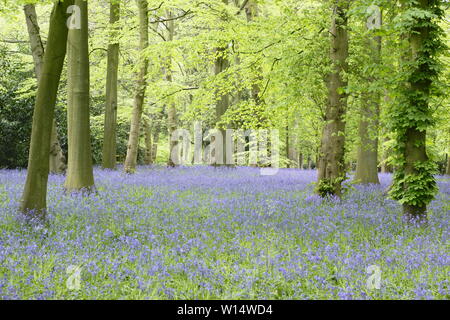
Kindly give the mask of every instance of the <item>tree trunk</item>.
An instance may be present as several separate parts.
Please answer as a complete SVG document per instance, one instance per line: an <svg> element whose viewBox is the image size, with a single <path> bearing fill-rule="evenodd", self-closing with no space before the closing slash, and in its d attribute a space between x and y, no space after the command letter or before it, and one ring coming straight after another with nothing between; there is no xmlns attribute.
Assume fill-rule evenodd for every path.
<svg viewBox="0 0 450 320"><path fill-rule="evenodd" d="M156 163L157 152L158 148L159 139L160 131L160 126L158 122L155 126L153 133L153 141L152 146L151 159L152 163Z"/></svg>
<svg viewBox="0 0 450 320"><path fill-rule="evenodd" d="M66 53L68 30L66 26L67 9L74 1L55 2L52 10L46 50L44 56L41 74L38 83L38 87L33 117L32 130L27 175L21 205L21 211L25 213L31 213L36 216L41 218L45 218L47 188L49 168L49 155L53 121L58 87Z"/></svg>
<svg viewBox="0 0 450 320"><path fill-rule="evenodd" d="M178 159L178 155L172 154L175 149L177 142L172 140L172 136L173 132L177 129L177 112L176 107L174 101L169 102L168 111L167 110L168 117L167 121L168 127L169 149L169 156L168 160L167 165L173 167L180 163L180 159ZM172 74L172 58L169 56L167 68L165 73L166 81L171 82L173 81ZM168 23L168 34L167 41L173 41L175 29L174 20L170 20ZM171 11L167 12L168 19L172 19L173 15ZM176 159L172 158L176 156Z"/></svg>
<svg viewBox="0 0 450 320"><path fill-rule="evenodd" d="M446 173L444 174L449 175L450 175L450 156L448 153L447 155L447 160Z"/></svg>
<svg viewBox="0 0 450 320"><path fill-rule="evenodd" d="M288 151L288 158L290 165L291 168L299 168L299 162L298 141L297 133L298 129L298 120L296 119L294 120L294 124L293 131L289 130L288 135L289 142Z"/></svg>
<svg viewBox="0 0 450 320"><path fill-rule="evenodd" d="M256 105L260 105L262 101L261 102L260 91L261 91L259 83L262 79L261 75L262 71L260 66L257 70L257 74L256 78L252 84L251 92L251 96L254 101L255 101ZM249 0L246 5L245 10L247 19L247 23L252 21L256 18L258 17L258 4L253 0Z"/></svg>
<svg viewBox="0 0 450 320"><path fill-rule="evenodd" d="M378 137L379 123L380 101L381 97L378 92L365 92L362 96L368 99L363 99L360 112L359 133L359 138L360 138L357 155L357 164L355 177L355 181L363 184L372 183L379 184L378 171ZM378 65L381 61L381 36L377 36L367 42L371 51L370 55L372 59L372 63ZM370 76L368 80L370 84L376 81L375 77ZM381 10L378 15L381 22Z"/></svg>
<svg viewBox="0 0 450 320"><path fill-rule="evenodd" d="M104 131L102 165L103 168L111 169L115 169L116 163L116 144L117 108L117 89L118 75L119 53L119 44L116 39L113 38L108 46L106 89L106 103L105 108ZM114 31L117 32L117 26L114 25L120 20L120 2L112 1L110 4L110 23ZM117 36L115 32L113 36Z"/></svg>
<svg viewBox="0 0 450 320"><path fill-rule="evenodd" d="M57 130L56 120L54 120L52 124L51 145L50 149L49 166L50 172L56 174L61 174L66 171L67 167L65 163L65 158L61 146L60 146L58 137Z"/></svg>
<svg viewBox="0 0 450 320"><path fill-rule="evenodd" d="M127 153L124 168L126 173L134 173L136 169L140 134L140 125L142 116L144 99L145 99L146 83L146 77L148 66L148 59L142 56L143 51L147 48L149 43L148 26L149 23L148 18L148 5L147 0L137 0L139 10L140 32L140 41L141 67L138 77L135 99L134 100L134 106L132 115L130 132L127 149Z"/></svg>
<svg viewBox="0 0 450 320"><path fill-rule="evenodd" d="M349 1L336 1L333 10L331 30L331 49L330 56L333 66L333 70L326 82L328 89L328 101L325 113L325 124L322 135L320 156L318 166L318 186L317 191L322 196L330 195L341 196L341 184L345 177L344 149L345 145L345 125L344 118L347 106L347 95L344 90L348 83L344 78L344 74L348 68L347 60L348 54L347 12Z"/></svg>
<svg viewBox="0 0 450 320"><path fill-rule="evenodd" d="M286 124L285 131L286 129L285 137L285 141L286 147L285 152L286 152L285 154L288 161L287 164L287 168L289 168L291 167L290 158L290 151L289 153L291 146L290 148L290 143L289 126L288 119L286 119L287 123Z"/></svg>
<svg viewBox="0 0 450 320"><path fill-rule="evenodd" d="M39 82L44 61L44 48L40 34L40 29L38 24L36 10L33 4L24 5L24 11L26 19L28 33L30 41L31 50L35 67L35 74ZM66 168L65 162L65 158L60 145L57 133L56 121L54 120L52 125L51 144L49 158L49 169L51 173L63 174Z"/></svg>
<svg viewBox="0 0 450 320"><path fill-rule="evenodd" d="M431 199L429 192L436 184L432 171L423 166L431 166L426 149L426 128L423 124L424 120L417 121L412 119L408 121L405 130L405 121L401 121L402 129L399 143L402 147L404 164L398 170L400 174L395 174L395 184L402 186L400 196L396 194L398 200L402 200L404 218L408 221L423 223L427 221L427 204ZM407 109L402 110L406 117L412 114L426 115L429 108L429 99L433 70L429 67L434 63L429 61L435 59L433 44L439 41L439 35L429 32L434 25L430 17L426 16L418 19L413 27L407 32L409 39L408 54L412 63L407 63L408 79L403 93L406 100ZM439 3L427 0L419 0L410 4L409 9L434 12Z"/></svg>
<svg viewBox="0 0 450 320"><path fill-rule="evenodd" d="M227 53L228 45L223 47L219 47L215 49L214 74L216 76L227 70L230 65L229 61L227 57ZM214 152L214 162L212 162L213 165L218 166L227 164L227 158L231 155L227 155L226 142L226 128L220 126L219 130L223 137L221 145L216 145ZM216 98L217 99L215 108L216 114L216 124L222 120L222 117L226 112L230 104L230 98L228 93L222 93L218 92ZM227 0L221 0L226 6L230 2ZM210 141L214 143L214 140Z"/></svg>
<svg viewBox="0 0 450 320"><path fill-rule="evenodd" d="M88 36L88 6L87 1L81 0L75 0L75 5L80 8L80 29L69 29L68 42L68 103L67 107L68 111L68 167L65 188L67 192L80 191L90 191L94 186L90 131L90 109L89 105L90 95L90 86Z"/></svg>
<svg viewBox="0 0 450 320"><path fill-rule="evenodd" d="M147 166L148 165L152 164L152 148L153 150L152 143L152 125L151 125L149 120L146 119L144 122L145 147L146 145L145 152L144 162Z"/></svg>
<svg viewBox="0 0 450 320"><path fill-rule="evenodd" d="M391 152L390 148L384 147L381 155L381 172L383 173L387 173L392 172L392 169L388 161L389 155L392 151ZM385 145L386 144L390 141L389 137L384 135L387 133L385 132L386 129L383 125L382 129L384 133L382 134L385 136L382 143ZM386 97L385 100L387 99Z"/></svg>

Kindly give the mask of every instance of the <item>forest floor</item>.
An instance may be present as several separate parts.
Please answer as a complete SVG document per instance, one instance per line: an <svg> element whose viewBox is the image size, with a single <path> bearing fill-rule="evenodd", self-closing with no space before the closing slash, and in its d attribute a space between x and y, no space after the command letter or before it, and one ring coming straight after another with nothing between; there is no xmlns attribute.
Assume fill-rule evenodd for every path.
<svg viewBox="0 0 450 320"><path fill-rule="evenodd" d="M402 223L400 205L383 194L392 177L381 173L381 185L357 186L348 185L349 189L342 201L321 199L312 193L317 172L283 169L275 176L261 176L256 168L219 169L202 167L168 169L160 167L140 167L136 175L127 175L119 171L95 170L97 192L87 197L63 194L64 176L50 176L48 201L49 226L31 225L22 222L17 213L26 171L0 169L0 299L426 299L450 299L448 239L449 241L450 180L439 177L440 192L429 207L429 225L425 228L408 227Z"/></svg>

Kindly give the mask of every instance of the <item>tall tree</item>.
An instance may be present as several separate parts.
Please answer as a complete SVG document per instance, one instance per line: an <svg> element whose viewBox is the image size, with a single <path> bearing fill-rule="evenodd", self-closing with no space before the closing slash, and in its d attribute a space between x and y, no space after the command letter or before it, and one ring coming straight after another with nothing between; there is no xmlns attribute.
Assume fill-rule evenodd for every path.
<svg viewBox="0 0 450 320"><path fill-rule="evenodd" d="M119 44L116 38L117 24L120 18L120 0L111 0L110 5L110 24L114 32L112 33L110 42L107 51L107 66L106 89L106 100L105 111L104 130L102 166L103 168L114 169L116 165L116 145L117 109L117 90L118 76L119 54Z"/></svg>
<svg viewBox="0 0 450 320"><path fill-rule="evenodd" d="M90 129L90 105L89 107L90 93L89 56L88 43L88 5L87 1L81 0L75 0L75 5L72 18L80 21L75 23L75 27L69 28L68 41L68 135L68 167L65 188L68 192L77 191L90 191L94 186L93 168L91 148Z"/></svg>
<svg viewBox="0 0 450 320"><path fill-rule="evenodd" d="M450 155L448 154L447 153L447 158L446 173L444 174L449 175L450 175Z"/></svg>
<svg viewBox="0 0 450 320"><path fill-rule="evenodd" d="M255 20L254 19L258 17L258 5L256 1L254 0L248 0L245 6L245 11L247 19L247 22L251 22ZM260 86L259 81L261 81L261 67L259 67L257 71L257 75L255 80L253 81L251 91L251 96L257 105L260 104L260 93L261 89Z"/></svg>
<svg viewBox="0 0 450 320"><path fill-rule="evenodd" d="M362 93L363 100L361 104L359 126L358 130L359 136L359 142L357 156L357 163L355 177L355 181L363 184L372 183L379 184L378 171L378 134L379 124L380 102L381 97L379 90L372 88L372 90L368 90ZM381 61L381 36L369 37L368 43L370 63L374 65L379 65ZM377 79L371 71L368 80L368 87L372 84L376 84ZM382 15L380 9L373 13L375 19L381 21ZM372 29L371 24L368 23L368 28ZM377 68L369 68L372 70L377 70Z"/></svg>
<svg viewBox="0 0 450 320"><path fill-rule="evenodd" d="M228 42L225 46L217 47L215 50L214 73L215 77L216 76L220 75L228 69L230 65L227 55L228 47ZM216 100L217 99L215 108L216 114L216 123L220 122L223 116L226 112L230 104L230 98L228 93L222 93L223 89L218 89L216 95L217 95ZM221 165L226 164L227 160L226 138L226 129L222 128L219 128L223 138L222 143L215 146L214 155L214 165ZM222 0L224 5L228 5L229 1L227 0Z"/></svg>
<svg viewBox="0 0 450 320"><path fill-rule="evenodd" d="M432 111L430 107L431 91L433 83L437 78L440 70L439 53L445 46L441 38L443 32L439 24L444 14L441 6L443 2L439 0L403 0L399 26L402 30L403 48L407 57L402 66L402 81L399 86L398 103L392 113L393 121L393 128L396 134L396 154L394 180L391 190L391 195L402 204L404 217L409 221L423 223L427 221L427 204L433 199L437 189L436 182L433 174L436 172L436 164L427 156L426 141L427 128L431 126L433 122Z"/></svg>
<svg viewBox="0 0 450 320"><path fill-rule="evenodd" d="M286 128L288 129L287 136L287 140L288 142L286 147L287 149L287 159L289 160L288 165L289 168L300 168L301 170L301 165L300 160L301 156L298 151L298 138L297 134L298 128L298 119L295 119L292 128L289 126ZM290 119L287 120L290 121Z"/></svg>
<svg viewBox="0 0 450 320"><path fill-rule="evenodd" d="M177 149L175 149L176 141L172 141L172 133L176 130L177 126L177 112L176 107L174 101L170 101L167 112L168 118L167 126L168 126L169 147L169 151L168 166L174 167L178 163L180 159L175 160L174 157L177 157L177 155L171 153ZM168 31L167 40L165 41L173 41L174 37L175 27L172 11L167 11L167 23L166 27ZM167 59L167 64L165 68L165 75L166 81L171 82L173 81L172 72L172 58L170 55Z"/></svg>
<svg viewBox="0 0 450 320"><path fill-rule="evenodd" d="M42 69L39 79L33 118L32 130L27 175L21 205L21 211L27 214L31 213L36 216L41 218L45 218L47 188L49 168L49 159L50 145L56 100L58 87L66 53L68 30L66 26L67 8L74 2L67 0L55 2L52 10L46 48L44 55Z"/></svg>
<svg viewBox="0 0 450 320"><path fill-rule="evenodd" d="M145 119L144 120L144 126L145 146L145 153L144 162L147 166L148 165L152 164L152 148L153 150L152 141L152 125L151 121L147 118Z"/></svg>
<svg viewBox="0 0 450 320"><path fill-rule="evenodd" d="M347 94L345 90L347 85L346 74L348 67L347 59L348 53L347 13L349 5L349 0L334 0L331 26L330 31L331 46L330 51L330 57L332 65L332 70L325 82L328 89L328 100L324 116L325 124L322 134L321 148L318 166L318 193L323 196L328 194L341 196L341 184L345 177L345 165L344 161L345 141L345 125L344 118L347 106Z"/></svg>
<svg viewBox="0 0 450 320"><path fill-rule="evenodd" d="M134 173L136 169L140 132L140 127L143 109L143 105L145 97L146 85L146 78L148 66L148 58L144 57L144 50L148 47L149 41L149 37L148 30L149 26L148 15L148 5L147 0L137 0L137 2L139 13L139 34L140 42L139 40L140 58L140 70L138 75L136 91L132 116L130 132L128 141L127 152L124 168L125 172L130 173Z"/></svg>
<svg viewBox="0 0 450 320"><path fill-rule="evenodd" d="M35 67L35 73L38 80L39 80L44 61L44 47L41 39L39 26L35 6L32 4L28 4L24 6L24 10L31 49ZM64 172L66 168L65 158L60 145L57 133L56 121L54 120L52 125L51 144L49 158L49 168L50 172L59 174Z"/></svg>

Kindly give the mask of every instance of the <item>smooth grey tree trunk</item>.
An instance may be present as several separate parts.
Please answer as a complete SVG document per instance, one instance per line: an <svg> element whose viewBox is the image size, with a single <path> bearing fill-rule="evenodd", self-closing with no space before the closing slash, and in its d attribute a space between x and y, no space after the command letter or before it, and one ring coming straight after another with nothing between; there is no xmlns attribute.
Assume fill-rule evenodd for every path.
<svg viewBox="0 0 450 320"><path fill-rule="evenodd" d="M148 13L148 4L146 0L137 0L137 2L139 13L139 31L140 37L139 47L141 55L140 62L140 70L138 76L136 91L132 116L130 132L128 141L127 152L124 168L126 173L134 173L136 169L140 134L140 127L143 110L143 105L145 97L146 85L146 78L148 66L148 59L143 56L143 51L148 47L149 41L148 26L149 28Z"/></svg>
<svg viewBox="0 0 450 320"><path fill-rule="evenodd" d="M153 164L152 159L152 148L153 150L152 141L152 126L151 122L147 119L145 119L144 122L144 126L145 146L145 152L144 163L147 165Z"/></svg>
<svg viewBox="0 0 450 320"><path fill-rule="evenodd" d="M44 47L41 39L39 26L35 6L32 4L28 4L24 6L24 12L26 19L27 28L30 41L31 50L34 62L36 78L39 80L44 62ZM57 131L56 120L54 120L52 125L51 144L49 156L49 169L51 173L60 174L66 170L65 157L59 142Z"/></svg>
<svg viewBox="0 0 450 320"><path fill-rule="evenodd" d="M68 166L66 180L64 185L67 192L81 191L88 192L94 189L94 182L90 130L90 81L89 60L88 37L88 5L87 1L81 0L75 0L75 5L80 8L80 29L70 29L68 36L68 101Z"/></svg>
<svg viewBox="0 0 450 320"><path fill-rule="evenodd" d="M38 83L38 87L33 117L32 130L27 175L21 205L21 212L41 218L45 218L47 188L49 168L49 155L53 121L58 87L66 53L68 30L66 26L67 13L67 9L74 1L65 1L63 2L55 2L52 10L46 48L44 55L42 68Z"/></svg>
<svg viewBox="0 0 450 320"><path fill-rule="evenodd" d="M180 160L177 155L173 152L177 143L176 141L172 141L172 136L173 132L177 129L177 111L175 103L173 101L169 102L167 113L168 117L167 122L168 129L169 147L169 155L167 163L168 166L173 167L180 163ZM165 71L165 77L167 82L173 82L172 71L172 59L173 58L169 57L167 63L167 67ZM174 38L175 28L174 19L167 22L168 30L167 41L171 42ZM168 19L173 19L173 15L171 11L168 11L167 14ZM176 159L173 158L176 157Z"/></svg>
<svg viewBox="0 0 450 320"><path fill-rule="evenodd" d="M448 153L447 156L447 162L446 171L446 175L450 175L450 156Z"/></svg>
<svg viewBox="0 0 450 320"><path fill-rule="evenodd" d="M102 154L102 168L115 169L116 163L116 143L117 111L118 104L117 95L118 72L119 60L119 44L116 39L112 39L107 50L107 66L106 89L106 100L104 126L104 134ZM117 23L120 18L120 1L111 1L110 6L110 23L114 31L113 38L117 35Z"/></svg>
<svg viewBox="0 0 450 320"><path fill-rule="evenodd" d="M370 183L379 184L378 171L378 137L379 123L380 103L381 95L377 92L364 92L363 99L360 111L360 118L358 131L360 140L359 142L357 156L357 166L354 180L359 183L366 184ZM370 55L373 64L379 64L381 60L381 39L380 35L368 40L368 45L371 51ZM368 80L369 82L373 82L377 80L372 75ZM381 22L381 13L379 18Z"/></svg>

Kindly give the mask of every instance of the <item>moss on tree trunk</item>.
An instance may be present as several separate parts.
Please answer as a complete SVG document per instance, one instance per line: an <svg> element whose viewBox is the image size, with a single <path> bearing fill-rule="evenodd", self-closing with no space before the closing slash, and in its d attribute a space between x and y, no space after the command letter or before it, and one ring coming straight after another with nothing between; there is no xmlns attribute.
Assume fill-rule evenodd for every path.
<svg viewBox="0 0 450 320"><path fill-rule="evenodd" d="M59 83L66 53L68 30L66 26L67 13L67 8L74 3L71 1L58 2L54 4L50 19L50 25L47 40L47 44L44 56L41 74L38 83L38 87L33 117L31 140L27 175L21 205L21 211L25 213L33 212L33 214L41 217L45 217L47 188L49 168L49 161L50 145L54 116L54 111Z"/></svg>

